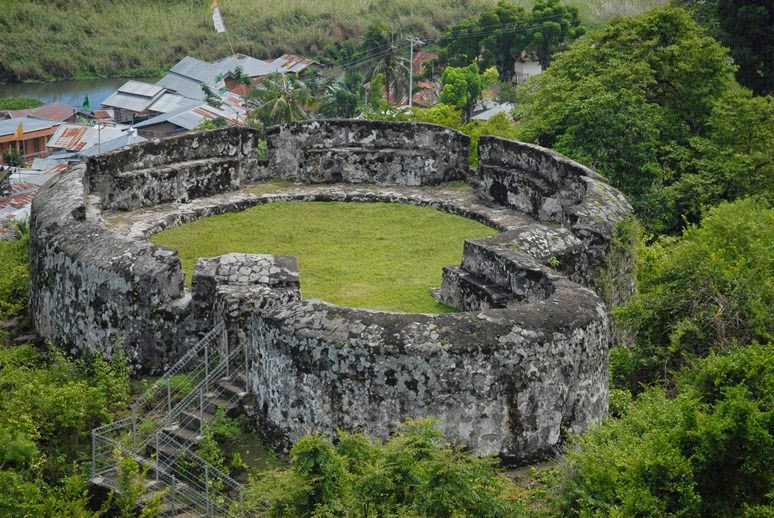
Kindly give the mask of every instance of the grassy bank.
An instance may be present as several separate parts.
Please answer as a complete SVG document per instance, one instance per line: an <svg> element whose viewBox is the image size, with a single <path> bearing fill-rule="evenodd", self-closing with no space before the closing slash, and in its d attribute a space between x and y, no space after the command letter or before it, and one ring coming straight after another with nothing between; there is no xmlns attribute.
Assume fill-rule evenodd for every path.
<svg viewBox="0 0 774 518"><path fill-rule="evenodd" d="M218 58L229 53L225 36L214 32L208 0L0 0L0 82L100 77L145 77L158 75L186 54L206 59ZM434 39L450 24L476 14L482 6L495 2L488 0L331 0L323 3L312 0L220 0L221 10L236 51L266 58L289 52L313 56L331 42L359 36L367 24L386 19L405 33ZM636 13L667 2L665 0L632 0L621 2L610 0L567 0L569 4L576 5L587 22L597 24L613 16ZM531 7L531 0L518 0L526 7Z"/></svg>
<svg viewBox="0 0 774 518"><path fill-rule="evenodd" d="M450 310L430 297L429 288L440 286L442 266L460 263L464 239L492 235L497 231L471 220L428 208L382 203L292 202L258 206L243 212L215 216L164 231L153 238L153 242L178 250L184 271L189 279L198 258L215 256L231 252L284 254L297 256L299 261L302 295L308 298L319 298L343 306L396 311L438 313Z"/></svg>

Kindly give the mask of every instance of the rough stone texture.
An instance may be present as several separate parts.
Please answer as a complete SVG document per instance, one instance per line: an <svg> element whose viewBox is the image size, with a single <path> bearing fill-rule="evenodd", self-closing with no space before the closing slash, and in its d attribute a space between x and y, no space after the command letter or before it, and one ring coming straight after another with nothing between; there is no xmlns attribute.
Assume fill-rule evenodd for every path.
<svg viewBox="0 0 774 518"><path fill-rule="evenodd" d="M224 129L190 134L147 142L91 158L87 162L86 184L89 194L99 197L104 209L131 210L140 207L169 202L183 202L221 192L238 189L242 184L266 177L265 161L258 160L256 149L260 133L254 129L233 127Z"/></svg>
<svg viewBox="0 0 774 518"><path fill-rule="evenodd" d="M109 230L95 220L87 218L82 180L85 166L78 166L58 175L42 187L33 202L30 245L30 310L35 327L41 335L77 351L98 351L110 355L114 348L123 348L131 364L152 364L151 370L159 370L174 361L185 342L185 334L178 331L187 309L187 301L183 289L183 278L176 252L144 242L133 240Z"/></svg>
<svg viewBox="0 0 774 518"><path fill-rule="evenodd" d="M261 430L279 447L312 430L360 429L385 437L396 423L410 417L437 416L449 437L483 454L496 454L518 463L547 456L560 441L563 428L578 431L606 415L609 324L605 305L593 291L602 268L616 268L606 262L614 226L630 209L625 199L588 169L540 147L482 137L479 190L462 191L429 185L458 178L467 170L468 137L431 125L353 121L317 121L271 129L268 136L268 166L256 158L254 134L247 130L229 129L153 142L99 158L57 176L41 189L33 205L31 229L31 312L41 335L76 349L108 353L121 346L136 369L155 373L167 367L216 321L225 320L231 346L243 348ZM177 253L145 242L153 232L209 215L244 209L255 204L291 200L385 201L429 206L479 220L503 232L498 236L464 242L462 263L446 268L436 296L463 312L443 315L419 315L339 308L321 301L300 299L298 269L293 258L234 253L198 261L191 289L185 289ZM235 190L252 181L277 175L307 183L261 195Z"/></svg>
<svg viewBox="0 0 774 518"><path fill-rule="evenodd" d="M556 223L570 230L583 245L566 257L554 254L556 266L572 280L595 288L600 295L603 291L599 283L599 271L606 267L615 225L624 218L632 214L632 207L623 195L608 184L606 180L588 168L551 150L530 144L506 140L498 137L484 136L479 141L479 176L484 194L493 201L531 215L538 221ZM626 300L631 293L633 281L619 284L628 292L608 294L615 301ZM619 272L611 272L611 276L632 278L632 271L627 269Z"/></svg>
<svg viewBox="0 0 774 518"><path fill-rule="evenodd" d="M436 416L450 440L468 445L480 454L499 455L508 461L527 462L549 455L559 443L563 428L580 431L607 413L607 319L602 302L590 292L559 278L550 299L516 308L442 315L414 315L339 308L320 301L306 300L257 313L254 330L256 344L250 378L262 429L273 432L275 444L284 445L313 430L359 429L385 438L397 423L409 417Z"/></svg>
<svg viewBox="0 0 774 518"><path fill-rule="evenodd" d="M380 122L360 120L323 120L297 123L270 128L267 133L269 169L284 179L309 183L372 183L380 185L430 185L464 178L468 171L470 139L465 135L445 127L426 124Z"/></svg>

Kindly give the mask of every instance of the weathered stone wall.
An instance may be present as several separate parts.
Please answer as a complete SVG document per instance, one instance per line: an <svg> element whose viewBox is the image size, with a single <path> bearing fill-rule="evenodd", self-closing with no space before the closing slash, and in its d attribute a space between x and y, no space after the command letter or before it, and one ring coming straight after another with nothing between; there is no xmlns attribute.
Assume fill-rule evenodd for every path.
<svg viewBox="0 0 774 518"><path fill-rule="evenodd" d="M479 142L479 175L483 192L493 202L530 214L538 221L558 224L570 230L582 243L582 248L569 250L567 255L553 254L553 266L573 280L603 293L599 278L601 270L607 267L607 256L610 250L615 225L632 214L632 207L623 195L608 184L606 180L588 168L551 150L534 145L484 135ZM605 293L609 301L620 301L628 298L634 285L631 268L607 273L613 276L631 278L631 282L618 283L627 293Z"/></svg>
<svg viewBox="0 0 774 518"><path fill-rule="evenodd" d="M231 127L222 129L193 133L180 136L154 140L91 158L87 162L86 182L88 193L100 198L103 209L128 210L170 202L182 202L240 188L244 184L265 177L265 161L258 160L257 143L261 132L248 128Z"/></svg>
<svg viewBox="0 0 774 518"><path fill-rule="evenodd" d="M33 202L31 222L30 255L30 310L35 328L43 336L77 351L96 351L110 355L115 348L124 349L131 364L148 366L150 370L159 370L175 361L185 342L185 331L180 327L185 318L183 279L178 256L175 252L148 243L131 240L107 229L97 220L87 217L83 180L85 166L80 165L58 175L41 188Z"/></svg>
<svg viewBox="0 0 774 518"><path fill-rule="evenodd" d="M554 293L544 302L507 309L440 315L414 315L339 308L320 301L304 300L257 313L253 332L256 346L249 381L255 396L261 427L280 448L311 431L361 430L384 438L405 418L435 416L450 440L467 445L480 454L497 455L511 461L526 462L550 455L560 440L564 427L579 432L607 413L607 319L602 302L589 291L557 278Z"/></svg>
<svg viewBox="0 0 774 518"><path fill-rule="evenodd" d="M436 416L451 439L468 445L478 452L523 462L546 456L558 444L563 428L579 431L606 415L609 324L605 304L593 292L600 269L616 276L607 261L614 225L631 210L626 200L593 172L546 149L487 137L481 139L480 178L487 200L475 192L407 189L462 178L467 172L469 142L465 136L438 126L360 121L313 121L270 129L268 133L268 167L257 159L254 131L234 128L162 140L107 154L59 175L41 189L32 207L30 312L41 335L75 350L108 353L121 347L137 370L160 372L216 321L225 320L233 347L244 347L261 429L281 446L312 430L360 429L385 437L396 423L410 417ZM158 228L220 211L237 210L267 200L252 195L196 212L200 198L230 191L272 175L311 184L343 183L316 198L311 185L286 199L375 200L433 206L484 221L503 231L499 236L465 242L462 264L446 268L438 297L463 312L445 315L418 315L347 309L300 297L297 268L293 258L234 254L199 261L191 289L185 289L178 254L166 249L108 228L102 210L131 210L176 201L173 214L144 228ZM390 185L379 193L358 183Z"/></svg>
<svg viewBox="0 0 774 518"><path fill-rule="evenodd" d="M383 122L359 120L322 120L296 123L269 128L267 132L267 148L270 171L284 179L308 183L372 183L380 185L431 185L465 178L468 172L470 139L465 135L445 127L427 124Z"/></svg>

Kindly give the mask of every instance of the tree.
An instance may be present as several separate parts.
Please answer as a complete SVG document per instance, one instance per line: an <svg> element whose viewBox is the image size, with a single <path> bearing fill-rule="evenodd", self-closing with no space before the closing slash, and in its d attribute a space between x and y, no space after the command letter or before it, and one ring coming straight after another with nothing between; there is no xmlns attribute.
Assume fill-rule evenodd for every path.
<svg viewBox="0 0 774 518"><path fill-rule="evenodd" d="M314 101L307 86L291 74L281 74L277 73L267 77L264 81L250 91L246 97L246 101L251 110L248 116L248 120L264 126L282 124L299 120L304 120L308 118L307 111L313 107Z"/></svg>
<svg viewBox="0 0 774 518"><path fill-rule="evenodd" d="M495 65L502 81L509 81L513 75L515 63L527 44L524 29L527 19L524 9L510 2L499 0L494 8L485 10L478 16L451 26L446 32L441 40L440 61L452 66L463 67L472 62L477 62L483 68Z"/></svg>
<svg viewBox="0 0 774 518"><path fill-rule="evenodd" d="M651 233L677 233L684 224L677 211L689 194L674 186L683 176L697 173L688 166L695 163L697 149L691 144L694 138L708 134L719 104L734 87L733 70L726 51L681 9L665 8L653 10L640 16L614 20L604 30L592 33L572 43L567 50L559 54L548 69L519 89L517 115L521 138L555 149L596 168L632 199L638 213Z"/></svg>
<svg viewBox="0 0 774 518"><path fill-rule="evenodd" d="M221 98L214 92L210 86L205 83L201 83L201 89L205 96L205 102L209 105L213 107L218 108L221 106L222 102Z"/></svg>
<svg viewBox="0 0 774 518"><path fill-rule="evenodd" d="M701 361L682 374L675 398L668 398L662 389L649 389L625 409L620 419L610 419L579 437L573 437L557 470L557 483L553 492L557 495L558 515L589 516L771 516L771 495L774 466L770 461L774 453L774 414L771 404L774 387L774 348L770 345L752 345L747 347L737 347Z"/></svg>
<svg viewBox="0 0 774 518"><path fill-rule="evenodd" d="M319 114L325 117L351 118L357 114L360 103L360 91L363 86L363 79L361 74L351 71L346 71L341 83L332 81L324 87L324 93L320 103Z"/></svg>
<svg viewBox="0 0 774 518"><path fill-rule="evenodd" d="M678 370L713 351L725 350L734 344L746 345L755 342L767 343L774 339L774 210L762 198L749 198L730 203L719 204L706 215L700 226L689 226L681 239L666 237L640 252L641 260L637 271L638 291L626 305L615 310L616 320L635 337L632 347L611 350L611 374L615 386L638 392L642 385L660 382L668 385Z"/></svg>
<svg viewBox="0 0 774 518"><path fill-rule="evenodd" d="M24 160L23 155L19 149L15 148L9 148L3 153L2 157L5 164L14 167L22 167Z"/></svg>
<svg viewBox="0 0 774 518"><path fill-rule="evenodd" d="M442 87L439 98L442 103L454 106L460 110L464 115L466 121L471 119L473 106L479 97L481 93L484 81L476 64L472 63L466 67L448 67L444 70L442 82Z"/></svg>
<svg viewBox="0 0 774 518"><path fill-rule="evenodd" d="M738 66L737 78L740 83L761 96L774 92L774 34L771 29L774 24L774 7L768 0L679 0L675 3L689 10L697 21L706 27L709 33L730 48L734 63Z"/></svg>
<svg viewBox="0 0 774 518"><path fill-rule="evenodd" d="M405 79L408 71L406 65L402 64L398 55L399 47L396 36L388 23L380 22L369 26L365 31L362 38L361 53L366 56L374 56L366 63L375 63L371 68L371 78L380 73L385 77L386 98L388 102L394 99L396 103L400 102L403 89L402 83Z"/></svg>
<svg viewBox="0 0 774 518"><path fill-rule="evenodd" d="M320 434L307 435L298 440L291 450L291 459L288 468L266 472L249 484L245 497L248 514L255 510L267 516L484 516L492 518L514 516L517 510L516 505L507 499L505 493L512 484L497 472L492 461L465 454L448 444L431 419L405 422L384 444L361 434L339 433L335 445L330 438Z"/></svg>
<svg viewBox="0 0 774 518"><path fill-rule="evenodd" d="M548 67L554 53L565 48L567 44L577 38L585 32L578 17L577 8L563 5L557 0L536 0L531 14L527 22L528 23L526 49L535 53L543 69Z"/></svg>

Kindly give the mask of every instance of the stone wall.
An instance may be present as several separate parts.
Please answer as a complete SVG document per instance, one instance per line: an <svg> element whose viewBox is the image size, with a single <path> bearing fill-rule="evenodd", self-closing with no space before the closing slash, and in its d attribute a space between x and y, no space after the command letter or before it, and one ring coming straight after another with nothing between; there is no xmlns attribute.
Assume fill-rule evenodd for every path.
<svg viewBox="0 0 774 518"><path fill-rule="evenodd" d="M385 438L398 422L410 418L434 416L451 441L467 445L479 454L498 455L509 461L527 462L550 455L561 439L564 428L580 432L607 413L607 319L602 302L590 292L556 278L553 295L544 302L507 309L440 315L415 315L340 308L320 301L304 300L257 313L253 332L255 343L249 383L256 398L260 427L277 447L285 447L305 433L315 431L360 430Z"/></svg>
<svg viewBox="0 0 774 518"><path fill-rule="evenodd" d="M170 202L182 202L240 188L244 184L252 182L265 176L265 164L257 157L257 141L261 136L260 132L247 128L232 127L154 140L91 158L87 162L86 185L89 193L100 198L103 209L128 210Z"/></svg>
<svg viewBox="0 0 774 518"><path fill-rule="evenodd" d="M538 221L557 224L569 230L582 244L582 248L567 249L567 255L556 253L552 255L554 266L572 280L594 288L599 294L604 293L599 278L601 270L607 267L607 257L610 250L616 224L632 214L632 207L622 194L610 186L606 180L588 168L551 150L535 145L484 135L479 142L479 175L484 195L494 202L531 215ZM617 302L628 299L634 286L633 271L629 267L617 272L607 272L611 277L631 279L616 286L625 293L605 293L607 300Z"/></svg>
<svg viewBox="0 0 774 518"><path fill-rule="evenodd" d="M466 178L468 171L470 139L465 135L445 127L427 124L384 122L357 120L321 120L309 122L302 122L269 128L267 135L269 167L272 173L288 180L310 183L371 183L381 185L406 185L411 186L430 185Z"/></svg>
<svg viewBox="0 0 774 518"><path fill-rule="evenodd" d="M606 415L609 323L605 304L592 290L601 269L606 268L614 227L631 209L624 198L590 170L543 148L486 137L480 140L480 178L484 193L425 187L466 176L470 141L464 135L432 125L359 121L313 121L269 129L267 136L268 166L260 163L255 150L257 133L236 127L157 141L100 156L57 176L41 188L32 206L30 312L40 335L78 351L111 352L121 347L137 371L161 372L217 321L225 320L233 347L243 347L260 428L279 447L312 430L360 429L385 437L396 423L410 417L436 416L449 437L483 454L495 454L519 463L547 456L560 441L563 428L578 431ZM161 214L161 203L174 202L164 219L144 226L156 229L202 216L280 199L315 199L376 200L427 205L481 220L503 231L498 236L465 242L461 264L447 267L437 297L462 311L444 315L403 314L342 308L300 297L299 276L294 258L233 254L198 261L191 289L185 288L177 252L147 243L145 234L122 234L108 227L105 219L127 217L115 212L149 207L148 214ZM225 194L259 179L277 176L310 184L336 183L327 194L310 194L313 185L292 195ZM210 209L202 198L215 194ZM358 183L392 186L379 189Z"/></svg>

